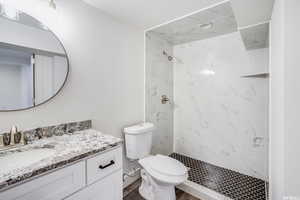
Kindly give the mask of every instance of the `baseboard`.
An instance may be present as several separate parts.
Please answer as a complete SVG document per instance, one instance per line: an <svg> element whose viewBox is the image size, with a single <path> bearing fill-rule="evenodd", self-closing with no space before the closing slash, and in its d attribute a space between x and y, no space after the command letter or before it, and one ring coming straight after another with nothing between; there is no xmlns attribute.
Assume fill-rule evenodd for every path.
<svg viewBox="0 0 300 200"><path fill-rule="evenodd" d="M186 181L182 184L177 186L177 188L185 192L202 200L232 200L232 199L216 192L200 185L190 181Z"/></svg>

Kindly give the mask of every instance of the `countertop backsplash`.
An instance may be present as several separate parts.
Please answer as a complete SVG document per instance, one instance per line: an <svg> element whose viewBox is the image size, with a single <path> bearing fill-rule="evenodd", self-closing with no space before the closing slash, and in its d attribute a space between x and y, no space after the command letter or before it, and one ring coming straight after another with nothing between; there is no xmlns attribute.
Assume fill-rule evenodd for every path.
<svg viewBox="0 0 300 200"><path fill-rule="evenodd" d="M26 130L22 130L24 137L25 143L28 144L32 143L33 141L48 137L56 136L60 136L68 133L72 133L76 131L86 130L87 129L91 129L92 127L92 120L87 120L83 121L75 122L64 123L57 125L48 126L44 127L39 127L34 129Z"/></svg>

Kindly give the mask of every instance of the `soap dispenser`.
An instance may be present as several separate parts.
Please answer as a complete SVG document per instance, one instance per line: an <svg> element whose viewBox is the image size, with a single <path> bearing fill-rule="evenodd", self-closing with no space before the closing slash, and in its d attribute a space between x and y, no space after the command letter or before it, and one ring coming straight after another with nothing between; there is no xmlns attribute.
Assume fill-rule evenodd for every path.
<svg viewBox="0 0 300 200"><path fill-rule="evenodd" d="M19 133L17 126L13 126L11 129L10 133L11 135L11 143L12 141L11 145L17 144L21 144L20 143L22 139L22 135L20 131Z"/></svg>

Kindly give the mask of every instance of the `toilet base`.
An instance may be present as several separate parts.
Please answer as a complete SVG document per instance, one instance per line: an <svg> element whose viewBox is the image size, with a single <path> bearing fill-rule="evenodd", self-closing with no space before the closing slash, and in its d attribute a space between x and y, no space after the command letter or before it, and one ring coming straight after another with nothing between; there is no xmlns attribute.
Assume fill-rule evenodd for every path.
<svg viewBox="0 0 300 200"><path fill-rule="evenodd" d="M175 189L175 185L165 184L153 179L143 168L141 171L142 181L142 183L140 187L139 188L139 192L142 197L147 200L176 200Z"/></svg>

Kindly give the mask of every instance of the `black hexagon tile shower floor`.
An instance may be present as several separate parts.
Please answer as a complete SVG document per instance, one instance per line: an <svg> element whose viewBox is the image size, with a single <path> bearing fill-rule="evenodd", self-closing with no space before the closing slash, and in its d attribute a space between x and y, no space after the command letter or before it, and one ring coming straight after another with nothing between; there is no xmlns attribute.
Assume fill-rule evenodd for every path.
<svg viewBox="0 0 300 200"><path fill-rule="evenodd" d="M190 168L189 173L189 180L193 182L201 185L215 191L228 197L235 200L263 200L267 199L266 190L267 185L265 181L246 175L227 169L213 165L208 163L175 153L174 153L169 156L185 164L186 167Z"/></svg>

